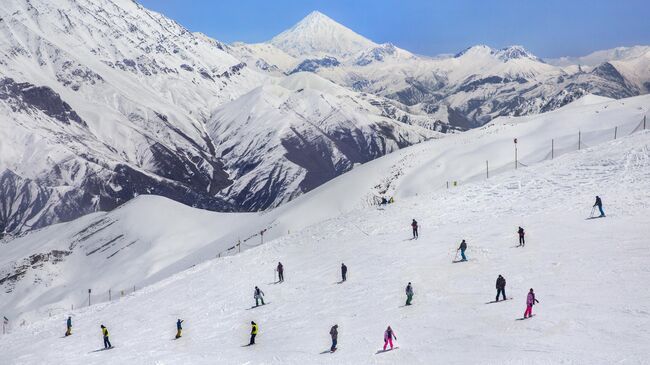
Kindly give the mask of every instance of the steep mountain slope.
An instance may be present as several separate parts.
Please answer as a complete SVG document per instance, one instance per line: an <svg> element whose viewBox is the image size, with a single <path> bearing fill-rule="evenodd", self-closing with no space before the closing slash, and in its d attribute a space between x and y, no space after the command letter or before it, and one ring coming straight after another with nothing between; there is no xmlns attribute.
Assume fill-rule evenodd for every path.
<svg viewBox="0 0 650 365"><path fill-rule="evenodd" d="M354 90L390 98L410 107L412 112L426 113L439 124L444 124L463 129L478 127L499 116L536 114L558 108L589 93L615 98L622 98L647 93L650 89L650 55L644 46L597 52L582 59L560 59L547 63L519 45L496 50L484 45L472 46L453 57L428 58L414 55L391 44L378 45L320 13L312 13L296 25L265 44L247 46L242 44L232 47L229 52L244 55L248 59L263 66L259 70L273 73L314 72L338 84ZM571 62L586 62L590 67L581 67Z"/></svg>
<svg viewBox="0 0 650 365"><path fill-rule="evenodd" d="M295 87L290 103L283 103L282 112L295 118L286 124L296 132L292 138L276 138L279 147L290 152L292 168L286 172L287 158L282 152L264 160L265 165L256 170L253 166L266 151L250 149L247 155L228 154L223 145L237 145L262 148L261 142L247 139L256 133L239 134L230 132L250 130L251 122L239 119L224 120L233 105L255 108L250 96L284 81L268 75L283 75L269 64L248 67L249 53L262 52L284 67L295 67L294 58L271 45L244 46L238 54L245 62L231 55L236 46L226 46L199 33L192 33L176 23L129 0L68 0L55 4L44 0L7 0L0 11L0 144L0 231L15 234L98 211L112 209L141 194L159 194L191 206L220 211L263 209L284 202L346 171L354 165L437 135L433 130L447 129L430 117L382 97L336 92L326 101L307 88L303 94ZM315 14L308 28L317 32L336 23ZM216 119L230 127L227 135L215 126L209 135L205 124ZM334 118L325 129L317 113L331 113ZM269 180L265 174L275 168L281 169ZM350 47L358 45L357 38L351 36ZM254 109L236 112L255 114ZM223 158L231 158L226 168ZM297 151L311 153L300 157ZM257 72L268 66L267 72Z"/></svg>
<svg viewBox="0 0 650 365"><path fill-rule="evenodd" d="M428 181L412 179L425 169L413 169L403 186L415 186L420 195L406 195L384 210L358 208L236 256L212 260L113 303L56 313L50 318L11 328L11 335L0 337L0 362L11 364L41 364L44 357L51 363L81 364L132 363L284 363L431 363L432 359L446 363L554 363L643 363L647 357L649 299L646 240L648 232L647 182L650 177L650 133L640 132L516 171L512 170L484 181L441 191ZM648 98L636 98L628 101L577 105L545 115L545 120L523 118L482 130L486 146L495 138L509 139L511 130L530 132L530 144L546 140L536 134L550 121L549 131L560 125L572 125L574 118L591 108L590 118L595 128L602 127L601 112L613 117L612 107L628 116ZM368 181L363 172L381 175L384 157L358 168L294 202L321 195L328 188L347 199ZM499 273L507 278L507 292L514 300L485 305L494 298L494 280ZM540 302L534 309L535 317L525 321L515 321L524 313L526 292L533 287ZM389 324L395 330L399 349L381 354L382 332ZM586 220L595 194L603 196L607 219ZM250 311L253 287L258 284L266 293L267 305ZM469 262L452 264L459 240L469 241ZM102 353L99 325L108 326L115 349ZM339 325L338 351L330 355L328 330L334 323ZM403 287L411 281L416 291L413 307L403 307ZM252 319L261 326L255 347L245 347ZM284 284L272 285L273 269L280 260L286 269ZM518 224L528 231L526 248L514 248ZM409 222L414 217L421 223L420 240L410 240ZM183 337L172 342L177 317L185 319ZM62 338L67 313L73 314L73 336ZM337 286L341 261L349 267L348 281ZM470 159L481 159L485 151L477 148ZM329 204L351 204L347 201L330 199ZM587 118L578 122L580 128L590 124ZM435 167L436 160L419 166ZM346 179L350 184L332 185ZM459 135L451 138L470 141Z"/></svg>
<svg viewBox="0 0 650 365"><path fill-rule="evenodd" d="M402 213L407 214L412 209L433 209L442 223L454 208L485 215L484 208L450 207L445 197L450 193L470 205L474 202L480 204L490 196L480 198L474 190L466 196L456 190L473 183L469 189L487 189L499 185L493 180L502 174L509 175L514 169L513 138L518 138L519 172L533 177L538 165L561 159L566 154L576 154L573 160L578 161L602 144L613 139L616 125L618 138L643 132L643 116L648 114L650 95L617 101L589 96L557 110L538 116L499 119L482 128L425 142L371 161L275 209L255 214L238 213L220 214L193 209L156 197L141 197L110 213L99 213L67 223L53 226L0 245L0 312L30 320L49 311L56 313L87 301L85 290L93 287L94 300L107 300L109 288L115 294L134 285L140 288L221 254L228 255L240 250L235 244L241 238L243 251L256 246L262 241L256 234L265 229L264 241L276 239L311 243L309 232L315 227L341 224L363 235L372 233L366 225L376 217L367 210L373 211L381 196L394 196L398 206L411 198L415 205ZM415 213L405 221L388 224L397 231L415 217L421 222L423 233L441 229L445 224L432 225ZM542 182L573 189L572 183L540 178ZM622 153L629 150L625 142L616 141L612 148ZM562 176L565 166L554 164L550 171ZM545 202L530 200L521 210L531 205L541 208ZM511 181L503 189L517 191L519 185ZM624 168L608 158L598 163ZM619 187L593 185L601 192ZM578 131L581 131L581 150L577 151ZM489 163L490 178L486 180L486 159ZM638 143L648 143L647 131ZM601 184L596 182L580 180L580 184ZM423 199L429 196L435 197L433 203ZM551 156L551 139L554 139L554 152ZM582 187L581 194L593 194ZM340 223L327 223L330 218ZM605 201L614 200L605 194Z"/></svg>
<svg viewBox="0 0 650 365"><path fill-rule="evenodd" d="M141 193L157 193L188 204L211 209L230 210L231 205L215 195L230 182L202 125L215 105L234 99L262 81L262 77L222 50L217 42L193 34L172 21L127 0L64 1L53 4L48 1L7 0L0 9L0 111L0 173L2 177L0 188L0 231L18 232L63 220L68 220L93 211L111 209Z"/></svg>
<svg viewBox="0 0 650 365"><path fill-rule="evenodd" d="M410 124L426 124L426 118L406 113L381 98L362 95L348 90L310 73L299 73L279 80L278 83L261 86L242 97L217 109L207 127L209 133L218 143L215 147L217 152L226 162L225 167L235 181L226 192L240 206L255 210L276 206L312 189L360 164L430 138L439 137L439 133Z"/></svg>

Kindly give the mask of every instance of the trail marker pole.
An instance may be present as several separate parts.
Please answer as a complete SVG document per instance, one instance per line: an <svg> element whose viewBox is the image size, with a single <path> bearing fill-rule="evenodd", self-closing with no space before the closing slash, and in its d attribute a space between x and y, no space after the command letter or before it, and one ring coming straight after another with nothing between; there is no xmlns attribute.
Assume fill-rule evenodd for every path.
<svg viewBox="0 0 650 365"><path fill-rule="evenodd" d="M112 299L111 292L111 289L109 289L108 293L109 299L109 303Z"/></svg>
<svg viewBox="0 0 650 365"><path fill-rule="evenodd" d="M91 289L88 289L88 306L92 305L91 304Z"/></svg>
<svg viewBox="0 0 650 365"><path fill-rule="evenodd" d="M581 131L579 131L579 137L578 146L578 150L582 149L581 148Z"/></svg>
<svg viewBox="0 0 650 365"><path fill-rule="evenodd" d="M515 156L515 169L517 169L518 162L517 149L517 138L514 139Z"/></svg>
<svg viewBox="0 0 650 365"><path fill-rule="evenodd" d="M615 127L614 140L616 140L617 136L617 126Z"/></svg>
<svg viewBox="0 0 650 365"><path fill-rule="evenodd" d="M552 139L552 144L551 159L555 158L554 157L554 139Z"/></svg>
<svg viewBox="0 0 650 365"><path fill-rule="evenodd" d="M489 164L487 159L486 162L486 179L489 179Z"/></svg>

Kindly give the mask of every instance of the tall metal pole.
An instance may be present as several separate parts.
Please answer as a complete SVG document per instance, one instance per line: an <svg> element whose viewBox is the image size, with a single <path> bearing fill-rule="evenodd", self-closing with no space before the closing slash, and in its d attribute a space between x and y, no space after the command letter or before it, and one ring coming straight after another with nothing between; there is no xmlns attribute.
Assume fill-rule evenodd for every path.
<svg viewBox="0 0 650 365"><path fill-rule="evenodd" d="M615 130L614 139L618 138L617 137L617 127L616 125Z"/></svg>
<svg viewBox="0 0 650 365"><path fill-rule="evenodd" d="M88 289L88 306L92 305L91 304L91 289Z"/></svg>
<svg viewBox="0 0 650 365"><path fill-rule="evenodd" d="M486 161L486 178L490 179L489 178L489 164L487 159Z"/></svg>
<svg viewBox="0 0 650 365"><path fill-rule="evenodd" d="M551 153L552 151L551 157L553 160L554 156L554 139L552 139L552 149Z"/></svg>
<svg viewBox="0 0 650 365"><path fill-rule="evenodd" d="M579 131L578 151L579 150L581 149L581 131Z"/></svg>
<svg viewBox="0 0 650 365"><path fill-rule="evenodd" d="M517 138L514 139L515 155L515 169L517 169L518 165L517 147Z"/></svg>

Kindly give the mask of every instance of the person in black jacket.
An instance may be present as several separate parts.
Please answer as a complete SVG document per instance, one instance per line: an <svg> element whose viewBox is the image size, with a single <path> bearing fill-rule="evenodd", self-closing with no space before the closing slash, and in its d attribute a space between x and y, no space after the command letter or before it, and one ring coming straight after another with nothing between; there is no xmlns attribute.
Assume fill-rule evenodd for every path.
<svg viewBox="0 0 650 365"><path fill-rule="evenodd" d="M596 196L596 200L594 206L594 207L598 207L598 208L600 212L600 217L605 217L605 214L602 207L602 202L600 197L598 196Z"/></svg>
<svg viewBox="0 0 650 365"><path fill-rule="evenodd" d="M342 282L344 282L346 281L347 273L347 266L343 263L342 262L341 268Z"/></svg>
<svg viewBox="0 0 650 365"><path fill-rule="evenodd" d="M465 240L463 239L457 251L460 251L461 253L461 261L467 261L467 259L465 253L465 252L467 248L467 244Z"/></svg>
<svg viewBox="0 0 650 365"><path fill-rule="evenodd" d="M278 262L277 269L276 269L278 273L279 281L279 282L283 282L284 281L283 270L283 266L281 262Z"/></svg>
<svg viewBox="0 0 650 365"><path fill-rule="evenodd" d="M337 342L338 334L338 325L334 324L336 325L332 326L330 332L332 343L330 351L332 352L336 351Z"/></svg>
<svg viewBox="0 0 650 365"><path fill-rule="evenodd" d="M525 245L525 232L523 228L521 227L518 228L519 243L518 247L524 247Z"/></svg>
<svg viewBox="0 0 650 365"><path fill-rule="evenodd" d="M506 296L505 291L506 282L505 277L504 279L502 275L499 275L496 281L496 285L497 293L495 301L498 302L499 300L499 295L502 294L503 300L506 300Z"/></svg>
<svg viewBox="0 0 650 365"><path fill-rule="evenodd" d="M413 233L413 239L417 239L418 237L418 224L416 220L414 219L413 219L411 224Z"/></svg>

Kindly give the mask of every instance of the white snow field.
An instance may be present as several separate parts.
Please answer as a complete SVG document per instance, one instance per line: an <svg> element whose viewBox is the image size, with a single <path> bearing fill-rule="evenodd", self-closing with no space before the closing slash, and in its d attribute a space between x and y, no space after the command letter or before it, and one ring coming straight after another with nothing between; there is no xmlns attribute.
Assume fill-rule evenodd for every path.
<svg viewBox="0 0 650 365"><path fill-rule="evenodd" d="M113 225L148 244L131 253L126 249L111 258L79 255L73 264L65 261L48 267L56 285L63 293L78 280L109 283L132 269L138 272L132 280L155 278L157 282L119 300L63 312L36 320L31 316L24 326L13 324L8 335L0 336L0 364L315 364L326 363L361 364L387 363L420 364L557 364L647 364L650 339L650 239L650 131L639 130L650 103L649 96L614 101L588 97L551 113L519 118L501 118L480 129L419 144L368 163L267 214L232 215L195 211L155 197L142 197L107 215L121 220ZM2 261L40 250L67 246L75 227L104 213L98 213L73 222L56 225L2 245ZM261 227L270 226L267 243L234 256L211 259L181 272L180 266L213 256L220 237ZM45 283L17 282L18 293L1 293L2 311L24 305L32 310L58 302ZM396 331L398 350L378 354L387 324ZM534 288L540 303L533 310L535 317L521 322L528 288ZM489 304L496 294L495 279L500 273L506 278L509 301ZM383 190L397 201L380 211L368 203ZM588 220L595 195L602 197L607 218ZM469 262L452 263L461 238L467 240ZM107 325L115 349L103 352L99 324ZM339 351L329 354L329 328L339 324ZM267 306L251 309L255 284L266 293ZM412 307L404 307L404 286L411 281L416 292ZM251 319L260 325L256 346L247 347ZM285 265L285 283L274 285L274 268L279 260ZM515 248L517 226L526 228L526 248ZM520 169L514 170L512 138L519 138ZM420 240L411 240L410 222L414 217L420 224ZM174 341L176 318L185 319L183 337ZM73 336L64 338L66 315L73 315ZM85 265L84 277L66 277L74 265ZM341 261L349 267L348 281L339 285ZM142 222L138 209L153 222L149 227L128 224ZM494 174L484 179L485 160L489 160ZM550 138L555 138L556 155L550 160ZM581 130L584 144L577 152L577 130ZM459 180L459 186L445 189L445 182ZM617 140L613 140L613 126L619 126Z"/></svg>

